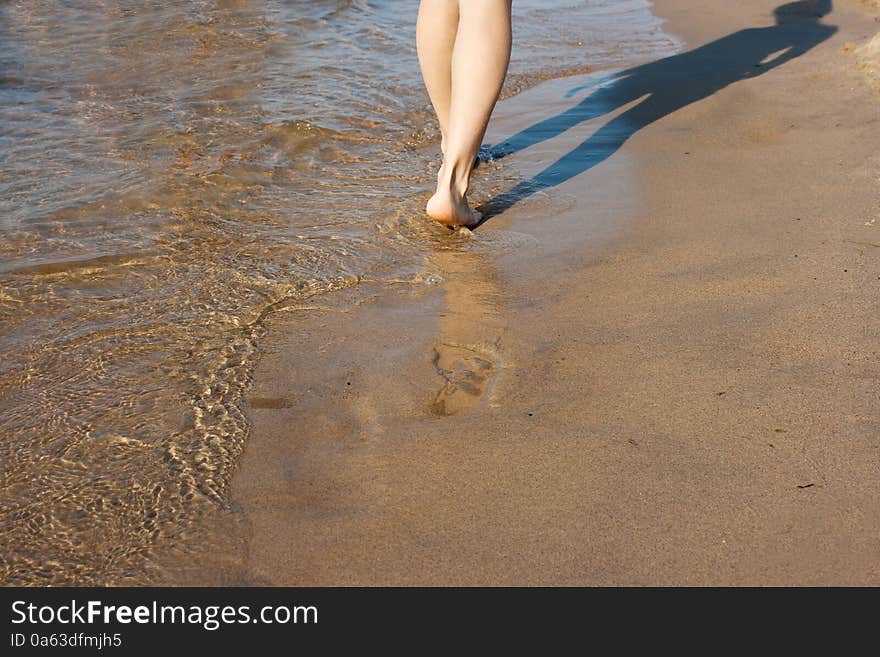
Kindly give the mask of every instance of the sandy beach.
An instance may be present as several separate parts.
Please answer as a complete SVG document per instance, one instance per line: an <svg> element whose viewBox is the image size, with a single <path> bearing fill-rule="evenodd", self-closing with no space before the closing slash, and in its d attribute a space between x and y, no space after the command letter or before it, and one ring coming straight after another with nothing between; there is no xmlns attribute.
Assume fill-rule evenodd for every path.
<svg viewBox="0 0 880 657"><path fill-rule="evenodd" d="M600 94L607 106L599 112L585 100L600 78L594 75L551 80L499 104L487 141L515 145L504 160L534 185L471 235L453 235L429 257L436 286L378 286L368 300L341 292L331 300L295 306L271 319L247 404L253 428L231 491L243 519L241 550L223 559L224 581L276 585L771 585L880 584L880 420L877 415L880 255L880 104L846 44L866 43L880 27L866 4L842 0L822 19L811 8L758 0L708 5L687 0L656 0L654 11L685 44L680 54L636 69Z"/></svg>

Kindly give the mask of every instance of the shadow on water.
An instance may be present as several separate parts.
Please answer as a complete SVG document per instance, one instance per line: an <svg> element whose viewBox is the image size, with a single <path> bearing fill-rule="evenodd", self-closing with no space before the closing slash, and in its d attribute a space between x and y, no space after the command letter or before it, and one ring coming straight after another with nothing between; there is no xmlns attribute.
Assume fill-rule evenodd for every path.
<svg viewBox="0 0 880 657"><path fill-rule="evenodd" d="M774 10L775 26L744 29L689 51L618 72L569 91L567 98L587 89L593 89L582 102L563 113L535 124L490 148L491 156L497 159L551 139L580 124L613 112L635 101L641 101L612 119L579 145L530 179L522 181L506 192L488 201L479 208L484 214L483 222L536 193L561 184L601 163L612 155L637 131L686 106L710 96L735 82L756 77L805 53L827 39L838 30L835 26L819 23L820 19L832 11L832 0L802 0L781 5Z"/></svg>

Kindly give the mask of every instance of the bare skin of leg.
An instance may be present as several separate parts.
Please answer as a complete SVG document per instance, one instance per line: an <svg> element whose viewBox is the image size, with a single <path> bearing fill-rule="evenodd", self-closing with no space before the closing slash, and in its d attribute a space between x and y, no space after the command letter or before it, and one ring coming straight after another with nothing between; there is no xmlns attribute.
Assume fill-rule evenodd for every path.
<svg viewBox="0 0 880 657"><path fill-rule="evenodd" d="M459 0L422 0L420 4L416 29L417 49L424 82L439 122L442 136L441 149L445 154L445 143L449 120L450 105L452 90L452 57L459 21Z"/></svg>
<svg viewBox="0 0 880 657"><path fill-rule="evenodd" d="M472 225L480 221L480 214L469 207L467 198L470 176L492 112L499 96L509 63L511 44L511 0L421 0L417 27L417 44L420 64L427 89L439 121L443 138L444 159L438 175L438 187L425 208L429 216L442 224L454 227Z"/></svg>

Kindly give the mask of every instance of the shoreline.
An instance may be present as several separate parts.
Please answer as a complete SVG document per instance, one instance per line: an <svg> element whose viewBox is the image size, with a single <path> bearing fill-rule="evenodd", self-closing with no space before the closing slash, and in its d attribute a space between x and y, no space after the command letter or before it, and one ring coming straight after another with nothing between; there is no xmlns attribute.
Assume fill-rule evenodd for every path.
<svg viewBox="0 0 880 657"><path fill-rule="evenodd" d="M839 24L838 32L775 69L721 86L693 58L645 72L647 84L666 83L676 99L707 75L706 94L682 106L647 117L604 159L513 207L476 232L507 240L500 249L450 248L429 253L430 266L444 273L442 286L378 288L366 304L343 293L327 305L273 319L249 399L253 430L232 489L248 526L245 553L229 557L225 579L257 584L878 584L876 494L880 484L876 455L876 358L878 262L869 214L878 215L879 140L871 131L873 93L840 49L872 25L854 6L843 5L823 22ZM772 3L751 0L717 12L684 0L656 0L654 10L686 44L685 53L736 34L765 38L745 29L773 26ZM564 78L545 82L500 104L488 140L512 134L549 115L561 115L582 97L559 100L584 80ZM639 104L634 101L508 157L525 178L534 177L606 124ZM640 182L635 194L624 186L633 166Z"/></svg>

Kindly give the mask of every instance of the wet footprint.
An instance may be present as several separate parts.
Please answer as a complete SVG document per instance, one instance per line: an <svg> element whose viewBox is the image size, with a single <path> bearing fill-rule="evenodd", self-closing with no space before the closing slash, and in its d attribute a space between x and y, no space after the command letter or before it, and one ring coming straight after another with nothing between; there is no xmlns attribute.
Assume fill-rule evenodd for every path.
<svg viewBox="0 0 880 657"><path fill-rule="evenodd" d="M438 416L448 416L460 414L478 405L485 396L495 369L493 362L485 355L464 347L442 344L435 348L432 363L435 369L444 382L431 405L431 412Z"/></svg>

